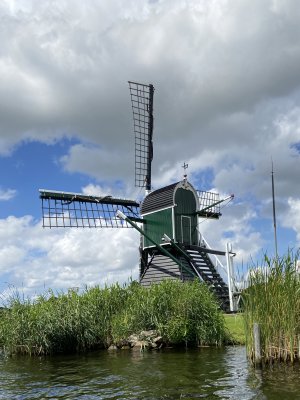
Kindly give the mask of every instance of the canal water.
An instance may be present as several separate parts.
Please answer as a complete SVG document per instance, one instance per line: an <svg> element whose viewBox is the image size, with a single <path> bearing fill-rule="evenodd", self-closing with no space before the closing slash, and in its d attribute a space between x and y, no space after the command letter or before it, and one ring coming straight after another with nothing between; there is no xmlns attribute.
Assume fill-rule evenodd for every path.
<svg viewBox="0 0 300 400"><path fill-rule="evenodd" d="M277 400L300 399L300 365L268 368L263 371L254 369L246 362L245 347L228 347L223 349L209 348L204 348L192 350L182 350L166 349L162 351L143 352L126 350L118 351L102 351L81 355L58 356L46 358L15 357L9 358L0 355L0 399L30 400L35 399L136 399L154 400L165 399L207 399L211 400L224 399L244 400L253 399L264 399Z"/></svg>

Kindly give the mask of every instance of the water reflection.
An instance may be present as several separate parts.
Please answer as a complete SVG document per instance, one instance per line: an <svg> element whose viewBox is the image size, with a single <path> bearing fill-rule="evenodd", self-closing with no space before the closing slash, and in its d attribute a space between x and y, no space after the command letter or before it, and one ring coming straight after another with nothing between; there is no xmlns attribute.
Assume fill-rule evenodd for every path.
<svg viewBox="0 0 300 400"><path fill-rule="evenodd" d="M102 351L86 355L68 356L58 356L44 359L28 358L0 358L0 399L18 399L22 400L43 399L141 399L149 400L166 399L244 399L270 400L300 399L300 385L297 381L299 374L299 366L289 367L283 366L262 371L254 370L247 364L245 351L244 347L230 347L223 349L206 348L185 351L166 350L159 352L122 351L114 352Z"/></svg>

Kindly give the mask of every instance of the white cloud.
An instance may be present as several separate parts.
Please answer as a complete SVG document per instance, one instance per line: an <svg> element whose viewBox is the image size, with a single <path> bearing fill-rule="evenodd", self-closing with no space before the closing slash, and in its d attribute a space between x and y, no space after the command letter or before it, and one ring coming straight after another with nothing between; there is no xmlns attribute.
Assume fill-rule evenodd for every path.
<svg viewBox="0 0 300 400"><path fill-rule="evenodd" d="M29 6L23 8L15 2L13 8L7 4L2 6L2 43L11 43L2 47L1 65L2 79L0 93L6 93L3 109L3 131L1 135L3 152L19 140L26 138L47 142L68 132L102 145L110 152L122 137L126 138L131 131L129 100L126 85L127 79L152 80L156 87L159 98L154 101L157 126L156 135L165 146L168 140L175 140L178 151L184 140L194 140L207 130L209 124L218 117L234 115L239 112L251 112L260 101L276 97L283 97L299 87L299 42L298 6L292 10L281 3L254 1L250 3L212 2L196 2L168 1L151 4L145 1L138 4L131 2L125 3L116 0L109 2L94 1L88 4L75 1L70 8L67 2L28 2ZM230 140L230 135L223 130L218 132L220 144ZM108 169L103 161L99 161L103 171ZM126 140L122 140L126 150L130 148ZM16 106L15 92L19 93ZM12 109L15 117L12 123Z"/></svg>
<svg viewBox="0 0 300 400"><path fill-rule="evenodd" d="M121 184L107 185L106 184L102 185L89 184L81 188L82 193L86 195L97 196L111 196L116 198L125 199L130 199L139 202L141 197L143 199L144 191L145 190L137 188L133 189L132 185L128 184L127 186L124 186L123 181Z"/></svg>
<svg viewBox="0 0 300 400"><path fill-rule="evenodd" d="M238 203L234 202L228 204L226 207L221 209L222 215L219 220L200 220L199 229L211 247L217 250L226 251L226 243L231 243L233 250L237 254L234 260L236 264L248 263L262 251L264 243L261 233L257 232L253 226L253 222L256 220L257 216L251 209L248 203ZM224 258L224 263L227 263Z"/></svg>
<svg viewBox="0 0 300 400"><path fill-rule="evenodd" d="M105 181L115 180L128 175L132 172L133 166L133 160L128 158L126 154L121 154L120 147L122 147L122 143L118 142L115 147L117 150L109 149L110 150L98 148L94 146L88 146L81 144L73 145L70 149L68 154L62 157L60 161L67 172L80 172Z"/></svg>
<svg viewBox="0 0 300 400"><path fill-rule="evenodd" d="M79 287L109 284L117 281L121 283L128 282L129 278L138 279L138 257L139 235L132 229L103 229L99 230L83 229L67 229L47 230L42 228L40 221L36 223L29 217L18 218L10 217L0 221L0 237L1 241L0 260L0 270L2 274L9 274L9 284L29 294L40 293L49 287L58 290L65 290L71 287Z"/></svg>
<svg viewBox="0 0 300 400"><path fill-rule="evenodd" d="M3 273L14 268L15 268L16 265L20 265L26 255L26 253L23 249L18 247L14 245L7 245L9 246L2 247L0 250L0 272Z"/></svg>
<svg viewBox="0 0 300 400"><path fill-rule="evenodd" d="M297 245L299 249L300 247L300 217L299 219L300 211L300 200L299 198L295 198L289 197L288 200L288 209L284 217L281 222L283 226L289 228L293 229L296 233L297 237Z"/></svg>
<svg viewBox="0 0 300 400"><path fill-rule="evenodd" d="M15 189L2 189L0 186L0 201L6 201L10 200L16 196L17 192Z"/></svg>

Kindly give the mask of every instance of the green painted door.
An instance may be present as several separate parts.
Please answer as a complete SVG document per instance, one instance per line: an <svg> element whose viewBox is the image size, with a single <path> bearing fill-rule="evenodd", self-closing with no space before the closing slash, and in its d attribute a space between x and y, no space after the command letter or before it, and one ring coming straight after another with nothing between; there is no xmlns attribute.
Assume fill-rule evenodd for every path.
<svg viewBox="0 0 300 400"><path fill-rule="evenodd" d="M175 217L175 235L176 241L194 245L196 245L198 236L197 229L196 202L195 195L191 190L187 190L183 188L179 188L176 192L175 197L175 203L176 205L174 209Z"/></svg>
<svg viewBox="0 0 300 400"><path fill-rule="evenodd" d="M181 239L182 243L187 244L191 244L191 217L182 215L181 218Z"/></svg>

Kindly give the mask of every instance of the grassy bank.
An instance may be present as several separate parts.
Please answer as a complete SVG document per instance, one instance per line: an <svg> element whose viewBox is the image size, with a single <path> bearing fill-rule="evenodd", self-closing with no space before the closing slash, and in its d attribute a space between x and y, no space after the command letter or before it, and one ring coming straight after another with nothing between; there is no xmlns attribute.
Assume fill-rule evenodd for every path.
<svg viewBox="0 0 300 400"><path fill-rule="evenodd" d="M263 362L271 363L278 360L289 361L293 362L296 359L300 359L300 283L299 276L295 270L295 264L298 257L290 253L279 259L273 259L265 258L263 267L254 271L250 274L249 288L243 294L244 313L246 332L247 351L250 358L254 359L253 323L259 323L261 334L261 349Z"/></svg>
<svg viewBox="0 0 300 400"><path fill-rule="evenodd" d="M235 314L225 314L224 316L225 322L225 326L227 330L228 334L228 343L230 344L241 345L245 345L246 342L245 329L243 317L243 314L239 313Z"/></svg>
<svg viewBox="0 0 300 400"><path fill-rule="evenodd" d="M11 299L8 309L4 311L0 323L0 344L9 354L27 354L36 355L84 351L101 347L106 347L140 331L154 329L163 337L166 343L190 345L221 345L227 336L223 316L212 294L204 284L196 281L192 283L182 283L178 281L166 281L146 289L134 282L126 287L122 287L116 284L105 288L98 287L87 289L81 294L72 291L67 294L59 294L49 293L45 296L41 296L34 301L21 301L17 295Z"/></svg>

